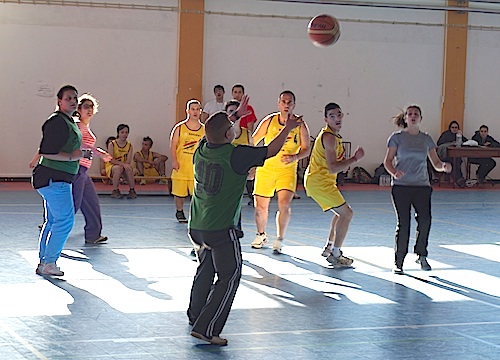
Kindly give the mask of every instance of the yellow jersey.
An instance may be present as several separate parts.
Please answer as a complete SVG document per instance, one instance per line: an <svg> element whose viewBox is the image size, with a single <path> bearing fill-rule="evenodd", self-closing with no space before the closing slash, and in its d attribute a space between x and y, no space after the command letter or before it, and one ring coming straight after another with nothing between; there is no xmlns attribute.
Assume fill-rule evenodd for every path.
<svg viewBox="0 0 500 360"><path fill-rule="evenodd" d="M330 173L326 159L325 152L325 148L323 144L322 138L325 133L329 133L335 136L336 143L335 148L337 161L342 161L345 157L345 151L342 145L342 137L338 134L336 134L326 125L320 132L315 140L313 148L311 152L310 161L305 173L305 178L312 178L321 179L321 183L336 183L337 173Z"/></svg>
<svg viewBox="0 0 500 360"><path fill-rule="evenodd" d="M171 178L179 180L194 180L194 175L193 156L199 142L205 134L204 124L199 123L199 128L194 130L189 129L185 122L179 126L179 136L176 149L176 153L179 164L179 170L172 170Z"/></svg>
<svg viewBox="0 0 500 360"><path fill-rule="evenodd" d="M301 146L300 126L299 126L290 131L284 144L276 156L266 159L263 167L270 168L296 168L298 163L297 161L287 164L283 163L281 159L283 155L295 155L300 152ZM280 113L274 113L269 115L264 121L268 118L270 118L267 131L264 140L264 145L268 145L273 139L277 137L285 125L279 123Z"/></svg>

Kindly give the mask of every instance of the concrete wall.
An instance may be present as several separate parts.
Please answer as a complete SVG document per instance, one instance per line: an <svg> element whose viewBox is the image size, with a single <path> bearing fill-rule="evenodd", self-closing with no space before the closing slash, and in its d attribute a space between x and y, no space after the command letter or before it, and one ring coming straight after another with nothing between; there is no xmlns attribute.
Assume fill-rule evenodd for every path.
<svg viewBox="0 0 500 360"><path fill-rule="evenodd" d="M230 100L230 87L236 83L243 83L259 118L276 110L277 95L286 88L294 91L297 97L296 112L304 115L314 137L323 125L323 106L330 101L338 102L346 113L342 134L345 140L364 147L367 155L359 164L371 171L382 162L388 137L395 129L388 119L408 103L419 103L423 109L423 128L436 139L440 134L441 95L444 30L442 26L428 26L415 24L443 24L445 14L441 12L343 7L258 1L206 0L204 54L198 54L193 43L193 56L204 56L202 103L211 100L213 86L220 83L226 87L226 100ZM27 165L39 143L41 125L54 108L57 89L66 82L73 84L82 92L90 91L101 100L101 111L95 116L92 126L101 145L121 122L131 126L130 140L137 150L144 135L154 138L156 151L168 154L168 135L175 121L177 38L177 13L168 11L106 9L34 5L0 4L0 98L2 131L0 135L0 177L30 175ZM494 113L500 75L496 69L500 51L498 31L470 30L467 70L465 134L468 138L483 123L489 124L491 135L500 139L500 127ZM315 48L307 38L306 29L309 18L320 13L331 13L342 21L342 35L337 44L325 49ZM470 24L500 26L500 16L470 15ZM147 0L149 4L176 6L178 1ZM96 173L98 168L95 163L91 172Z"/></svg>

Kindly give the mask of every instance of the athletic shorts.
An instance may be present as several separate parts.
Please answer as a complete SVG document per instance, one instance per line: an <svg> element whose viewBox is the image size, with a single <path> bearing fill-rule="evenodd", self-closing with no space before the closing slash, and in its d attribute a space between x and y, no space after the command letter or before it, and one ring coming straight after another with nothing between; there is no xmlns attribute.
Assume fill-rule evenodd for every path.
<svg viewBox="0 0 500 360"><path fill-rule="evenodd" d="M156 168L152 167L148 167L150 168L144 168L144 176L159 176L159 174Z"/></svg>
<svg viewBox="0 0 500 360"><path fill-rule="evenodd" d="M346 202L338 188L334 183L322 181L322 179L318 179L307 177L305 180L305 184L306 194L318 203L324 212L325 211L339 207L346 203Z"/></svg>
<svg viewBox="0 0 500 360"><path fill-rule="evenodd" d="M254 187L254 195L271 198L277 192L281 190L288 190L292 192L296 192L297 178L297 170L295 166L293 166L280 169L268 169L264 167L258 167L256 173Z"/></svg>
<svg viewBox="0 0 500 360"><path fill-rule="evenodd" d="M184 180L172 179L172 189L171 194L178 197L186 197L193 194L194 188L194 180Z"/></svg>

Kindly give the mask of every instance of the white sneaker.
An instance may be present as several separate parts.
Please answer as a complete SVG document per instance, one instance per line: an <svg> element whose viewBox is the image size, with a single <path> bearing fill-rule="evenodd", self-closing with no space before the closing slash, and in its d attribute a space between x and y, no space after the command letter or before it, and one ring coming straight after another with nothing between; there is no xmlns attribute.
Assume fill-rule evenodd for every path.
<svg viewBox="0 0 500 360"><path fill-rule="evenodd" d="M267 235L266 233L260 234L257 233L255 238L253 242L251 243L251 247L256 249L260 249L261 248L266 244L268 240Z"/></svg>
<svg viewBox="0 0 500 360"><path fill-rule="evenodd" d="M43 264L40 264L37 268L36 274L41 275L60 276L64 276L64 272L60 270L61 269L55 265L57 264L53 263L47 263Z"/></svg>
<svg viewBox="0 0 500 360"><path fill-rule="evenodd" d="M273 248L273 253L276 254L282 254L282 245L283 239L277 239L274 241Z"/></svg>

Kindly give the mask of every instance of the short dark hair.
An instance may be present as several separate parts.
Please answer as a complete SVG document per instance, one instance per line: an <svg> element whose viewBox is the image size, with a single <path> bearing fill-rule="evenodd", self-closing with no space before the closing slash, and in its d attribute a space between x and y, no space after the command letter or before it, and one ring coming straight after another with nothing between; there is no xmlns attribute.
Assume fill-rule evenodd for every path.
<svg viewBox="0 0 500 360"><path fill-rule="evenodd" d="M192 99L188 101L186 105L186 110L189 110L191 105L194 104L198 104L200 107L201 109L201 105L200 101L199 101L195 99Z"/></svg>
<svg viewBox="0 0 500 360"><path fill-rule="evenodd" d="M76 91L74 92L78 93L77 89L74 86L70 85L66 85L62 87L61 87L57 93L57 98L60 100L62 100L64 92L69 91L67 90Z"/></svg>
<svg viewBox="0 0 500 360"><path fill-rule="evenodd" d="M227 113L227 110L230 106L235 105L238 107L240 104L240 102L234 99L227 101L224 105L224 109Z"/></svg>
<svg viewBox="0 0 500 360"><path fill-rule="evenodd" d="M122 129L127 128L128 131L130 131L130 129L128 125L126 124L119 124L117 127L117 135Z"/></svg>
<svg viewBox="0 0 500 360"><path fill-rule="evenodd" d="M151 146L153 145L153 141L152 138L151 138L148 136L147 136L143 138L143 141L149 141Z"/></svg>
<svg viewBox="0 0 500 360"><path fill-rule="evenodd" d="M223 86L219 84L217 85L215 85L213 90L214 92L218 89L221 89L224 93L225 91L225 90Z"/></svg>
<svg viewBox="0 0 500 360"><path fill-rule="evenodd" d="M487 130L485 131L489 131L489 129L487 125L481 125L479 129L484 128Z"/></svg>
<svg viewBox="0 0 500 360"><path fill-rule="evenodd" d="M331 102L326 105L324 109L324 113L325 119L327 116L327 112L331 110L337 109L341 109L339 105L335 103Z"/></svg>
<svg viewBox="0 0 500 360"><path fill-rule="evenodd" d="M279 95L278 99L281 99L281 96L287 94L292 96L292 97L295 104L296 99L294 93L292 91L288 90L283 90L285 91L282 91Z"/></svg>
<svg viewBox="0 0 500 360"><path fill-rule="evenodd" d="M223 143L224 141L226 129L228 129L228 125L231 123L226 112L224 111L218 111L210 116L205 123L205 134L208 142L215 143Z"/></svg>
<svg viewBox="0 0 500 360"><path fill-rule="evenodd" d="M243 93L245 93L245 90L243 85L241 84L235 84L232 88L232 90L233 92L235 88L241 88Z"/></svg>

